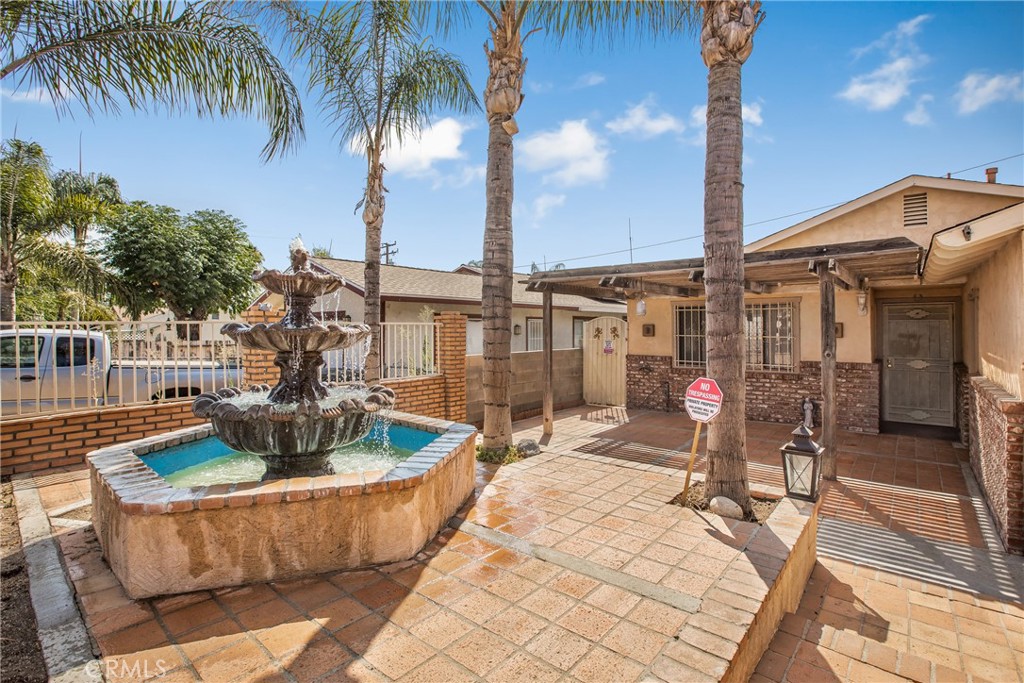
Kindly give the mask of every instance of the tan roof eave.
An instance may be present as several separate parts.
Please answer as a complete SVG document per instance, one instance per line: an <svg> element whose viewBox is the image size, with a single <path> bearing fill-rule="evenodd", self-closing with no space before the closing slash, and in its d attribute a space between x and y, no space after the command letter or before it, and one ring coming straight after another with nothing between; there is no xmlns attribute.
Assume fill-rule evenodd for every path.
<svg viewBox="0 0 1024 683"><path fill-rule="evenodd" d="M968 274L989 258L1014 235L1024 230L1024 203L1020 203L936 233L933 237L922 272L923 281L930 284L946 282Z"/></svg>

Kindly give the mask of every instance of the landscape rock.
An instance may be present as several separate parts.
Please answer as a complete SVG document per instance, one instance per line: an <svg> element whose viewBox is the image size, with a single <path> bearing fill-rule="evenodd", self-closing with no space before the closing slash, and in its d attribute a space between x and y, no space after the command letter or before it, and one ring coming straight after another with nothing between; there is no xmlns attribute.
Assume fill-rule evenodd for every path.
<svg viewBox="0 0 1024 683"><path fill-rule="evenodd" d="M720 516L738 519L743 519L744 515L741 507L735 501L723 496L717 496L712 498L709 504L709 508L711 512Z"/></svg>
<svg viewBox="0 0 1024 683"><path fill-rule="evenodd" d="M524 439L516 444L516 448L520 456L525 458L541 454L541 449L538 443L532 439Z"/></svg>

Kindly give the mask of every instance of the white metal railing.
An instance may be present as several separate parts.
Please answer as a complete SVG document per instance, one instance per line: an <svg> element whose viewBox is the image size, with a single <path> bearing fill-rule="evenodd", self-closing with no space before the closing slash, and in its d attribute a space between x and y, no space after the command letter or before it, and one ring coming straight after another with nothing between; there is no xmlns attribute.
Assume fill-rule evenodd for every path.
<svg viewBox="0 0 1024 683"><path fill-rule="evenodd" d="M235 342L219 333L226 321L177 322L155 321L32 321L0 324L0 415L8 417L148 403L198 395L203 392L242 384L242 351Z"/></svg>
<svg viewBox="0 0 1024 683"><path fill-rule="evenodd" d="M87 322L45 321L0 323L0 416L11 417L151 403L184 398L230 386L246 386L243 348L219 331L227 320L211 321L91 321ZM436 342L440 323L382 323L381 378L396 379L435 375L438 371ZM366 344L324 353L323 379L344 382L364 380Z"/></svg>

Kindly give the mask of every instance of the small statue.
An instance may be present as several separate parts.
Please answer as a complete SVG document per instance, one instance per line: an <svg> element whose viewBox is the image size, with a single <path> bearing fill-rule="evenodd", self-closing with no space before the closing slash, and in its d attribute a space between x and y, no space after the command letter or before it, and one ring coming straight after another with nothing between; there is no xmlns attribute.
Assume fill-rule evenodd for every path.
<svg viewBox="0 0 1024 683"><path fill-rule="evenodd" d="M805 397L801 406L804 414L803 421L804 426L811 430L814 426L813 414L814 412L814 403L810 397Z"/></svg>
<svg viewBox="0 0 1024 683"><path fill-rule="evenodd" d="M309 270L308 262L310 257L310 252L305 248L301 238L297 237L289 243L289 252L292 271L295 272L302 270Z"/></svg>

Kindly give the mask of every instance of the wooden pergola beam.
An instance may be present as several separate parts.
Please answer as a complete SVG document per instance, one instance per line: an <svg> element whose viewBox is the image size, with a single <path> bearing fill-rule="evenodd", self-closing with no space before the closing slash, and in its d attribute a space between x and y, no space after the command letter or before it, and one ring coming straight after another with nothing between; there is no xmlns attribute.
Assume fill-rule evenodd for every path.
<svg viewBox="0 0 1024 683"><path fill-rule="evenodd" d="M551 291L545 290L542 295L543 305L543 386L543 434L550 437L553 433L553 307L552 302L553 296Z"/></svg>
<svg viewBox="0 0 1024 683"><path fill-rule="evenodd" d="M835 276L825 267L819 267L817 271L819 279L821 322L821 378L823 423L822 427L821 444L824 448L821 473L824 479L835 480L837 475L837 452L836 356L835 285Z"/></svg>
<svg viewBox="0 0 1024 683"><path fill-rule="evenodd" d="M657 295L677 296L688 297L695 296L699 293L696 289L648 281L644 282L640 279L617 276L602 277L599 283L599 287L605 287L625 291L629 290Z"/></svg>
<svg viewBox="0 0 1024 683"><path fill-rule="evenodd" d="M753 281L744 281L744 287L745 291L756 294L768 294L773 292L777 289L776 285L768 283Z"/></svg>
<svg viewBox="0 0 1024 683"><path fill-rule="evenodd" d="M837 280L846 284L848 289L863 289L863 279L850 270L850 269L835 259L829 259L827 269Z"/></svg>

